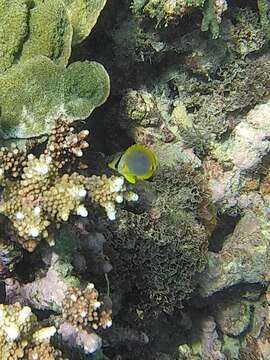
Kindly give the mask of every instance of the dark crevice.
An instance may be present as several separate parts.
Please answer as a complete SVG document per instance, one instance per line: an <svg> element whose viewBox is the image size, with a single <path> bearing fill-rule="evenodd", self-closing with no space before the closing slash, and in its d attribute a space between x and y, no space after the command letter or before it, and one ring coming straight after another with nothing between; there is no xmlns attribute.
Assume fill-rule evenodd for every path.
<svg viewBox="0 0 270 360"><path fill-rule="evenodd" d="M30 24L31 12L35 5L34 1L30 1L32 2L27 3L28 13L27 11L26 23L26 27L25 36L21 39L21 43L17 51L14 55L14 58L13 63L16 64L20 61L20 59L23 49L25 43L26 43L30 36Z"/></svg>
<svg viewBox="0 0 270 360"><path fill-rule="evenodd" d="M241 216L239 215L235 217L231 216L227 214L225 214L220 217L219 216L218 222L214 231L213 232L211 237L209 241L209 250L213 252L219 252L222 248L224 242L228 235L232 234Z"/></svg>

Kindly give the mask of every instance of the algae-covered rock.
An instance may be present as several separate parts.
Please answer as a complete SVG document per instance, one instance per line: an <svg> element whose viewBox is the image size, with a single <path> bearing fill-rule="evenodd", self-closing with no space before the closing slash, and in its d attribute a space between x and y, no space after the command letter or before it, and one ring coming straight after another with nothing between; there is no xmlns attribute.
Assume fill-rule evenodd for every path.
<svg viewBox="0 0 270 360"><path fill-rule="evenodd" d="M77 44L83 41L90 33L92 29L95 25L99 16L100 12L101 12L105 5L107 0L64 0L65 4L66 4L68 13L73 27L74 32L73 37L73 41L72 39L73 44Z"/></svg>
<svg viewBox="0 0 270 360"><path fill-rule="evenodd" d="M218 0L220 1L212 0L177 0L173 1L169 0L133 0L132 8L135 14L141 15L156 19L158 24L161 23L166 24L170 21L178 17L182 17L188 14L195 9L199 9L203 12L202 31L210 30L214 39L219 36L219 26L221 22L221 18L224 11L227 10L227 4L226 0Z"/></svg>
<svg viewBox="0 0 270 360"><path fill-rule="evenodd" d="M182 16L188 13L191 9L198 8L202 8L206 0L178 0L174 1L168 0L133 0L132 8L135 13L140 14L140 13L147 16L151 18L156 18L158 23L163 22L167 22L173 19L178 16Z"/></svg>
<svg viewBox="0 0 270 360"><path fill-rule="evenodd" d="M270 19L269 15L270 7L270 1L268 0L257 0L257 3L260 15L260 20L263 27L268 38L270 37Z"/></svg>
<svg viewBox="0 0 270 360"><path fill-rule="evenodd" d="M232 22L225 25L223 32L226 28L226 36L228 39L227 45L230 50L240 55L241 58L245 58L248 54L253 52L258 51L265 45L266 39L263 27L259 20L259 14L252 10L248 8L240 9L233 14Z"/></svg>
<svg viewBox="0 0 270 360"><path fill-rule="evenodd" d="M269 210L267 206L265 208L257 209L256 213L248 209L237 225L232 235L226 241L222 249L218 254L209 252L208 259L208 264L205 271L199 276L200 284L200 292L203 297L207 297L222 290L238 284L247 283L257 283L266 284L269 279L270 248L269 233L270 233L268 216Z"/></svg>
<svg viewBox="0 0 270 360"><path fill-rule="evenodd" d="M48 132L54 123L54 120L62 113L66 114L75 120L87 118L95 108L103 103L107 99L109 92L109 78L107 73L103 66L95 62L86 61L73 63L67 68L55 64L47 58L40 56L25 63L14 66L0 77L0 136L5 139L11 138L27 138L39 136Z"/></svg>
<svg viewBox="0 0 270 360"><path fill-rule="evenodd" d="M178 347L179 355L179 360L227 360L227 358L222 354L221 349L221 343L220 345L218 330L214 318L211 316L206 316L196 325L196 329L194 329L194 336L190 344L183 344Z"/></svg>
<svg viewBox="0 0 270 360"><path fill-rule="evenodd" d="M233 337L241 336L247 331L250 325L252 316L251 306L247 302L238 300L237 298L237 302L227 301L221 301L220 303L214 304L214 313L215 319L219 328L223 334Z"/></svg>
<svg viewBox="0 0 270 360"><path fill-rule="evenodd" d="M193 330L187 338L189 342L179 346L179 360L233 360L268 360L270 355L269 330L269 317L270 311L269 294L269 290L266 290L266 294L262 294L252 300L245 299L245 292L228 294L224 293L210 306L211 316L203 312L194 316L194 323Z"/></svg>
<svg viewBox="0 0 270 360"><path fill-rule="evenodd" d="M227 10L227 4L226 0L208 0L204 10L204 15L201 28L203 32L204 31L210 30L213 38L217 38L219 36L220 28L219 26L221 22L221 17L223 13L223 12Z"/></svg>
<svg viewBox="0 0 270 360"><path fill-rule="evenodd" d="M229 168L217 177L210 175L209 186L212 192L212 197L214 202L219 204L220 210L225 211L233 207L238 206L242 208L249 206L247 197L247 193L246 189L248 181L255 179L252 173L260 167L264 157L268 155L270 150L270 143L269 139L270 131L269 121L270 111L270 102L258 105L247 114L234 129L229 138L224 142L213 147L211 155L222 165L224 169Z"/></svg>

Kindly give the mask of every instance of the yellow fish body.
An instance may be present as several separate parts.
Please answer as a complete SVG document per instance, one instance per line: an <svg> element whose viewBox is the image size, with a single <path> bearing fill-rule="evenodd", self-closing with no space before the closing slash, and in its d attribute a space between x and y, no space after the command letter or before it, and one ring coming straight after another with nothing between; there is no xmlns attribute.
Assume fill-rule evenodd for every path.
<svg viewBox="0 0 270 360"><path fill-rule="evenodd" d="M108 164L109 167L117 171L124 176L126 180L133 184L140 180L145 180L151 178L157 168L157 159L155 153L150 149L142 145L135 144L131 146L126 150L115 158L113 161Z"/></svg>

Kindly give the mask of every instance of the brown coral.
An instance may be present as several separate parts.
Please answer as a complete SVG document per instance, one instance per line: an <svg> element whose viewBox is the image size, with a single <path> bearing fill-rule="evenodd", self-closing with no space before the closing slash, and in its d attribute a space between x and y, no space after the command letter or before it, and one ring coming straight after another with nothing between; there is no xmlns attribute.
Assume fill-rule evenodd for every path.
<svg viewBox="0 0 270 360"><path fill-rule="evenodd" d="M61 352L53 347L50 343L50 339L56 331L55 326L45 327L38 323L36 316L33 314L28 306L22 306L18 303L11 305L6 305L0 304L0 355L1 359L16 360L20 359L33 360L37 359L52 360L63 360Z"/></svg>
<svg viewBox="0 0 270 360"><path fill-rule="evenodd" d="M15 159L9 164L6 160L6 165L2 170L2 184L4 188L3 197L0 203L0 212L10 219L18 234L18 242L29 251L33 251L42 238L48 238L50 243L50 229L69 219L70 215L74 214L86 217L88 212L84 204L88 193L90 201L103 207L111 220L115 220L115 203L120 203L126 200L137 200L137 196L131 192L127 191L122 177L113 176L109 178L105 176L100 176L85 177L75 172L62 174L60 170L66 165L72 163L75 157L81 157L83 149L89 145L85 140L88 131L84 130L76 134L69 119L60 119L56 124L45 150L39 157L29 153L24 162L16 160L17 148L13 151L11 159ZM17 180L6 178L6 171L11 171L18 176ZM3 157L9 158L8 150L2 150Z"/></svg>
<svg viewBox="0 0 270 360"><path fill-rule="evenodd" d="M70 162L69 156L72 155L77 157L81 157L83 155L82 150L88 147L89 145L85 139L88 136L89 132L88 130L83 130L77 134L72 126L73 121L69 119L65 119L65 121L58 121L55 126L52 130L47 147L45 151L45 154L50 156L56 164L58 168L62 168L65 164Z"/></svg>
<svg viewBox="0 0 270 360"><path fill-rule="evenodd" d="M20 150L15 144L11 144L11 148L10 149L3 147L1 147L0 152L0 184L5 174L5 177L13 178L17 178L22 172L26 159L26 151L24 150Z"/></svg>
<svg viewBox="0 0 270 360"><path fill-rule="evenodd" d="M95 286L91 283L84 289L72 288L68 290L68 291L62 305L62 309L63 319L69 323L77 327L82 328L89 327L89 326L95 330L100 327L104 328L110 327L112 323L111 316L111 311L103 307L103 303L98 300L98 293L94 287Z"/></svg>
<svg viewBox="0 0 270 360"><path fill-rule="evenodd" d="M56 350L53 346L47 343L40 343L42 344L35 345L31 347L25 351L25 359L28 360L34 360L38 359L47 360L64 360L64 358L60 350Z"/></svg>

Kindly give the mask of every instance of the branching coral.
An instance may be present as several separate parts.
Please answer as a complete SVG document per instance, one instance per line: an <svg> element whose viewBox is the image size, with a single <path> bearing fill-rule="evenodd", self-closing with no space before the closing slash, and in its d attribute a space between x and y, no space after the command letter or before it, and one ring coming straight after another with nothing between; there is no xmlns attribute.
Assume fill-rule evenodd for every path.
<svg viewBox="0 0 270 360"><path fill-rule="evenodd" d="M112 323L111 318L111 313L109 310L102 308L102 302L98 301L98 293L95 289L93 284L89 283L86 288L82 290L75 288L70 288L67 292L64 300L62 304L62 313L63 319L74 326L79 327L85 328L89 326L96 330L100 327L104 328L110 327Z"/></svg>
<svg viewBox="0 0 270 360"><path fill-rule="evenodd" d="M101 347L102 340L94 331L105 329L112 325L111 310L111 303L108 297L101 297L92 283L85 284L79 284L79 279L71 275L71 271L62 272L63 263L59 257L50 249L49 253L44 253L44 260L49 254L50 264L45 277L37 278L32 282L25 284L21 284L17 281L10 279L6 279L6 290L8 302L15 302L28 305L32 308L53 312L52 316L47 321L56 328L55 332L59 334L66 345L71 348L82 347L86 354L94 352Z"/></svg>
<svg viewBox="0 0 270 360"><path fill-rule="evenodd" d="M61 351L54 348L50 343L50 339L55 333L57 329L53 326L45 327L39 324L36 317L28 306L22 307L18 302L13 305L6 305L0 304L0 351L1 359L22 359L32 360L36 359L53 360L64 360Z"/></svg>
<svg viewBox="0 0 270 360"><path fill-rule="evenodd" d="M108 328L112 325L111 310L103 304L105 303L99 299L99 295L92 283L90 283L84 288L77 288L73 287L68 289L61 305L61 314L55 318L57 325L58 331L61 335L64 341L68 343L70 347L74 345L83 348L85 354L92 353L101 348L101 339L94 331ZM75 339L75 344L73 343Z"/></svg>
<svg viewBox="0 0 270 360"><path fill-rule="evenodd" d="M52 226L60 225L62 221L67 221L71 214L75 214L86 217L88 213L84 204L87 193L92 204L97 204L104 208L110 220L115 220L115 203L120 203L124 200L137 200L137 196L126 190L123 178L115 176L109 178L105 176L94 176L87 178L75 172L71 174L61 174L60 170L74 157L82 156L82 149L88 146L84 138L88 135L88 131L82 131L76 135L72 126L72 119L59 119L45 150L38 158L34 154L23 155L14 149L9 152L3 148L2 152L3 164L1 168L1 183L4 188L3 196L0 206L0 212L10 218L19 236L19 242L29 251L33 251L41 238L48 238ZM22 175L15 180L14 176L18 173ZM12 178L7 178L8 173Z"/></svg>
<svg viewBox="0 0 270 360"><path fill-rule="evenodd" d="M0 150L1 167L0 168L0 179L5 173L5 176L11 178L15 178L22 174L23 166L24 166L26 162L26 157L25 150L20 150L15 144L11 144L11 148L2 147Z"/></svg>

